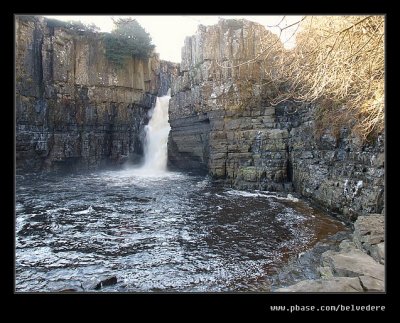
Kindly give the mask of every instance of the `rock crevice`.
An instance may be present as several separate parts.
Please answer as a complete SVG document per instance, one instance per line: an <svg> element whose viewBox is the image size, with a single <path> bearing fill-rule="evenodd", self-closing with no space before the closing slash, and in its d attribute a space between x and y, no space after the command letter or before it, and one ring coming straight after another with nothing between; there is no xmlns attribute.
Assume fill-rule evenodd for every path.
<svg viewBox="0 0 400 323"><path fill-rule="evenodd" d="M314 280L304 280L289 286L276 289L275 292L381 292L385 292L385 277L384 256L378 257L371 252L370 247L378 242L384 245L384 215L371 215L367 216L361 216L355 221L352 241L344 240L339 245L340 251L329 250L323 253L321 259L321 267L318 268L321 278Z"/></svg>
<svg viewBox="0 0 400 323"><path fill-rule="evenodd" d="M88 32L78 32L62 27L49 26L47 20L41 17L16 16L16 167L18 172L49 170L95 169L101 166L119 164L128 159L134 159L142 154L143 127L148 121L147 111L154 105L156 96L165 94L170 86L171 76L177 72L177 64L158 60L158 54L154 54L148 59L127 59L123 67L117 67L107 61L101 34Z"/></svg>
<svg viewBox="0 0 400 323"><path fill-rule="evenodd" d="M315 114L316 107L312 104L298 103L287 100L273 106L269 100L274 91L266 69L280 53L271 50L267 58L261 55L267 44L279 43L279 39L259 24L244 20L236 21L221 19L216 26L200 26L196 35L186 38L182 53L182 61L179 75L173 79L169 114L171 126L168 149L170 165L183 169L199 168L205 170L214 178L223 179L230 185L240 189L253 189L275 191L296 191L313 200L325 208L343 215L346 219L355 220L359 215L384 212L384 133L371 143L362 145L346 128L335 134L328 130L317 136Z"/></svg>

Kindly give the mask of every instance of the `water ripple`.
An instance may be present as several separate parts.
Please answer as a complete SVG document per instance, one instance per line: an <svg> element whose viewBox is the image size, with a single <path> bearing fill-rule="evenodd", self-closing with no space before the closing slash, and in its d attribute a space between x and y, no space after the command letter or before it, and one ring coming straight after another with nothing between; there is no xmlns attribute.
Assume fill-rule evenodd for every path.
<svg viewBox="0 0 400 323"><path fill-rule="evenodd" d="M117 277L117 283L100 289L107 292L166 291L194 292L266 290L268 283L268 275L284 264L288 258L308 248L324 237L344 229L342 224L292 196L285 197L269 192L244 192L217 186L207 178L175 173L167 173L144 176L136 170L127 169L120 171L111 171L63 176L47 175L25 175L16 177L16 291L59 291L65 289L80 291L93 291L93 287L102 279L112 276Z"/></svg>

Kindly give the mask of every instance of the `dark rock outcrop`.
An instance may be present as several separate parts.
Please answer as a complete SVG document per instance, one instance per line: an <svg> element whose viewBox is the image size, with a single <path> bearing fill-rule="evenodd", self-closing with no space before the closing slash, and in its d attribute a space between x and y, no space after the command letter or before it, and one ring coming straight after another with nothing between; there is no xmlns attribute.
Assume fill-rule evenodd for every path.
<svg viewBox="0 0 400 323"><path fill-rule="evenodd" d="M302 280L292 285L275 289L276 292L381 292L385 292L385 269L383 264L379 263L381 258L377 259L373 258L370 251L371 243L381 243L384 245L384 215L371 215L369 216L360 216L354 224L355 229L353 235L352 241L344 240L339 244L339 251L329 250L322 253L320 261L321 267L318 268L321 279L306 280ZM368 240L368 235L372 235L371 240Z"/></svg>
<svg viewBox="0 0 400 323"><path fill-rule="evenodd" d="M366 215L375 213L384 214L384 134L380 135L372 144L361 144L358 139L351 135L347 129L342 129L337 138L327 131L319 138L314 135L315 121L313 117L314 108L310 107L299 121L299 126L291 128L288 143L289 157L288 161L291 165L292 179L295 190L304 196L312 199L328 210L343 214L345 218L353 221L360 215Z"/></svg>
<svg viewBox="0 0 400 323"><path fill-rule="evenodd" d="M18 172L46 170L93 169L109 164L119 164L129 159L133 159L142 153L142 127L148 122L147 111L155 104L156 95L165 93L170 85L170 74L177 70L177 65L159 60L157 53L148 59L127 59L122 68L114 66L107 61L101 35L97 33L76 31L48 25L47 20L41 17L16 16L16 167Z"/></svg>
<svg viewBox="0 0 400 323"><path fill-rule="evenodd" d="M263 54L271 43L279 42L276 36L265 30L264 26L248 21L221 20L216 26L200 26L196 35L186 38L183 49L179 76L173 80L169 114L171 127L168 148L170 165L185 169L199 168L208 171L211 176L224 179L229 184L240 189L253 189L277 191L296 191L318 203L325 208L344 215L348 219L354 220L358 215L384 212L384 134L380 135L374 143L362 144L345 128L336 136L327 130L321 135L316 136L315 106L284 101L274 106L268 100L274 91L265 68L279 55L269 48L267 59Z"/></svg>
<svg viewBox="0 0 400 323"><path fill-rule="evenodd" d="M116 276L113 276L106 278L97 283L93 288L93 289L98 290L102 289L103 287L110 286L117 284L117 278Z"/></svg>

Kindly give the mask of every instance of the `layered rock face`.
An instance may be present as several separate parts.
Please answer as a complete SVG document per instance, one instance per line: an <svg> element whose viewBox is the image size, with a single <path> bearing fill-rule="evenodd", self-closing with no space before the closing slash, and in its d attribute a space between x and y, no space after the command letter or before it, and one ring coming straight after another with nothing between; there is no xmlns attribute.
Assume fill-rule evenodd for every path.
<svg viewBox="0 0 400 323"><path fill-rule="evenodd" d="M105 51L100 34L85 32L75 32L58 27L47 26L46 20L40 17L16 17L16 163L17 171L58 170L75 169L93 169L103 165L120 163L142 153L142 129L148 120L147 111L154 105L157 93L168 87L169 77L164 73L170 73L178 66L159 61L157 54L148 59L128 59L121 68L111 65L104 56Z"/></svg>
<svg viewBox="0 0 400 323"><path fill-rule="evenodd" d="M384 134L380 135L372 144L361 144L359 140L351 135L347 129L343 129L337 138L327 131L320 137L314 137L315 122L313 118L313 109L311 108L305 112L304 117L300 119L299 126L293 127L290 131L288 143L289 159L291 166L293 184L296 190L304 196L309 197L327 209L342 214L350 220L354 220L360 215L374 214L379 213L384 215Z"/></svg>
<svg viewBox="0 0 400 323"><path fill-rule="evenodd" d="M315 136L314 106L286 101L274 106L267 99L274 91L265 69L278 57L278 53L271 50L268 45L280 40L259 24L246 21L221 20L217 25L206 27L200 25L196 35L186 38L183 50L179 76L173 80L169 114L171 129L168 145L170 165L180 168L205 170L215 178L222 178L234 187L241 189L255 189L277 191L297 191L333 211L345 214L348 219L363 214L383 212L384 172L384 135L368 146L362 145L345 129L335 138L328 131L321 136Z"/></svg>
<svg viewBox="0 0 400 323"><path fill-rule="evenodd" d="M207 169L216 178L227 178L233 182L238 178L248 179L250 182L259 178L282 177L286 158L280 158L287 153L281 140L285 133L276 129L274 125L274 108L269 106L263 99L263 92L270 90L264 84L267 78L263 68L269 61L274 59L274 53L270 53L270 59L254 59L265 51L263 44L279 41L276 36L268 32L260 25L248 21L222 20L218 25L206 27L200 25L196 35L186 38L182 53L182 62L180 68L180 76L173 81L170 105L170 116L171 130L169 144L169 157L171 164L183 168L196 168ZM262 166L262 151L269 151L271 155L268 161L268 174L258 174L254 167ZM275 185L277 181L267 181L264 186L268 189ZM253 60L247 64L229 68L249 60ZM265 138L272 138L268 143ZM257 143L253 144L256 137Z"/></svg>

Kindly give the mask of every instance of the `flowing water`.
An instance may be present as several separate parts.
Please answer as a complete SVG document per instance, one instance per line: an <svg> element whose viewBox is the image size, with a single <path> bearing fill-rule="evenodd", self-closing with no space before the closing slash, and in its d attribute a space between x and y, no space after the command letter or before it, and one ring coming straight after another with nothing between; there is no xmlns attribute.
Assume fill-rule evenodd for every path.
<svg viewBox="0 0 400 323"><path fill-rule="evenodd" d="M90 290L96 282L110 276L115 276L118 282L114 285L105 287L101 291L190 291L197 292L257 290L289 258L309 248L319 240L344 228L341 223L313 208L303 201L296 202L265 192L242 192L214 185L208 178L177 173L142 177L140 170L120 170L67 176L45 175L17 176L16 209L16 291L57 291L67 288Z"/></svg>
<svg viewBox="0 0 400 323"><path fill-rule="evenodd" d="M150 119L149 123L145 128L146 134L144 154L144 164L141 169L142 173L148 174L161 173L166 171L167 161L167 144L170 127L168 120L168 107L170 98L170 89L167 96L157 98L156 105L150 112Z"/></svg>
<svg viewBox="0 0 400 323"><path fill-rule="evenodd" d="M140 168L65 175L43 174L17 175L16 182L15 288L17 292L60 291L64 290L89 291L99 290L109 292L145 292L156 291L169 292L262 291L268 290L268 279L292 257L309 248L322 239L344 229L342 224L303 201L279 196L266 192L243 192L217 185L205 177L166 171L166 145L169 128L166 112L169 96L158 100L147 130L147 140L144 165ZM115 277L111 285L105 286L96 285L108 277Z"/></svg>

